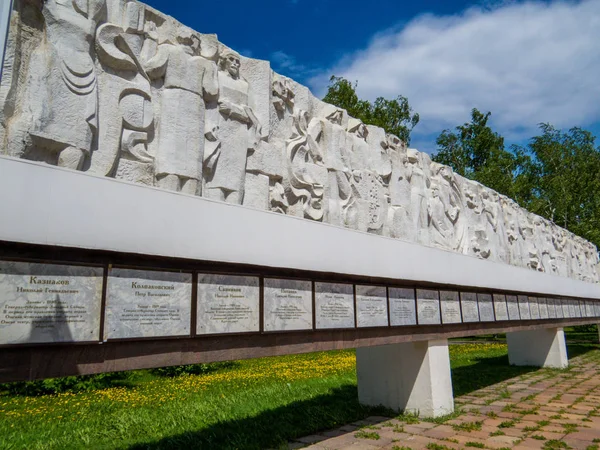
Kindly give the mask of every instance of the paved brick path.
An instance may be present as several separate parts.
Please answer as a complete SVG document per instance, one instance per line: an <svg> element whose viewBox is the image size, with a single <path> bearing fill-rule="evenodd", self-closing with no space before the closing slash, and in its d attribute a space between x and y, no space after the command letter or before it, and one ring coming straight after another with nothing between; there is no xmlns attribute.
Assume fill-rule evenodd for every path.
<svg viewBox="0 0 600 450"><path fill-rule="evenodd" d="M454 415L432 421L426 421L404 416L393 419L382 417L374 417L335 429L299 439L289 444L289 448L332 449L377 449L412 450L425 449L434 450L476 448L499 449L600 449L600 367L599 352L591 352L570 360L570 368L565 370L541 369L462 396L455 399L457 411Z"/></svg>

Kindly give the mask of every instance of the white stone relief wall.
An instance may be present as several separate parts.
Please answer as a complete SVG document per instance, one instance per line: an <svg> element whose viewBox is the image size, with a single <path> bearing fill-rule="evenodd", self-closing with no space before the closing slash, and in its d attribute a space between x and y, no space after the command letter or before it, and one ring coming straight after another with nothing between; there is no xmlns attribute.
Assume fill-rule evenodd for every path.
<svg viewBox="0 0 600 450"><path fill-rule="evenodd" d="M0 152L13 157L40 161L68 168L304 218L435 247L501 263L596 283L600 280L598 252L592 244L518 206L515 202L477 183L456 175L450 168L432 162L428 155L408 148L398 138L348 116L345 111L316 99L307 88L272 71L268 62L243 57L218 42L216 35L197 33L142 3L124 0L22 0L15 3L0 86Z"/></svg>

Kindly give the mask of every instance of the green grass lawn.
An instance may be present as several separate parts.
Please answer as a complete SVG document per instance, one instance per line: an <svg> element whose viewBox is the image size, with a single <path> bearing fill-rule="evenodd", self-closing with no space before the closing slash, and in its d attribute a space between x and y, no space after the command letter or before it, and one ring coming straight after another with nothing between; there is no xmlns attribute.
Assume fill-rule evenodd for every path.
<svg viewBox="0 0 600 450"><path fill-rule="evenodd" d="M4 390L0 395L0 449L140 448L167 449L194 448L275 448L291 439L374 415L394 415L391 411L358 405L356 384L354 351L333 351L302 355L278 357L150 371L139 371L91 377L73 377L42 382L13 384L0 386ZM471 344L450 346L454 395L460 395L536 369L508 366L506 344L477 342ZM599 346L594 344L571 344L568 349L572 355L590 351L600 354ZM57 394L39 394L54 391L61 391Z"/></svg>

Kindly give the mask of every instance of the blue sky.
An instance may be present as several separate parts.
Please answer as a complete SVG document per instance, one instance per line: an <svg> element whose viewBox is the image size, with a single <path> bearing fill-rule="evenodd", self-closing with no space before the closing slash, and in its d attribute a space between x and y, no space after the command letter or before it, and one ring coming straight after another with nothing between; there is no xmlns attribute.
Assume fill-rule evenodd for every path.
<svg viewBox="0 0 600 450"><path fill-rule="evenodd" d="M600 135L600 0L541 1L529 2L506 0L465 1L461 0L402 2L395 0L360 1L352 0L284 0L201 2L196 6L190 1L146 0L148 4L203 33L217 33L220 41L247 56L271 61L273 69L309 86L316 96L325 94L328 78L333 73L358 82L359 96L373 100L378 96L392 98L399 94L407 96L411 105L421 116L421 122L414 130L411 146L430 153L435 151L435 138L444 128L450 128L469 120L471 107L492 112L491 127L505 136L507 143L524 143L537 132L537 123L549 122L561 128L582 126Z"/></svg>

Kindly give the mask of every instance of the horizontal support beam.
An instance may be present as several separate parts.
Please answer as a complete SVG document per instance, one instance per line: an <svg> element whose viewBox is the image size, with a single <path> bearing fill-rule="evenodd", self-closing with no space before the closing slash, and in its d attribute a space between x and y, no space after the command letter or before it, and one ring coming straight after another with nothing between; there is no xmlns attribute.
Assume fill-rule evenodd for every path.
<svg viewBox="0 0 600 450"><path fill-rule="evenodd" d="M87 345L41 345L33 347L0 348L0 382L22 381L63 376L152 368L177 365L214 362L320 351L337 350L411 342L513 332L592 324L597 323L597 319L579 319L461 324L451 325L320 331L294 332L228 336L224 335L196 338L132 341Z"/></svg>

